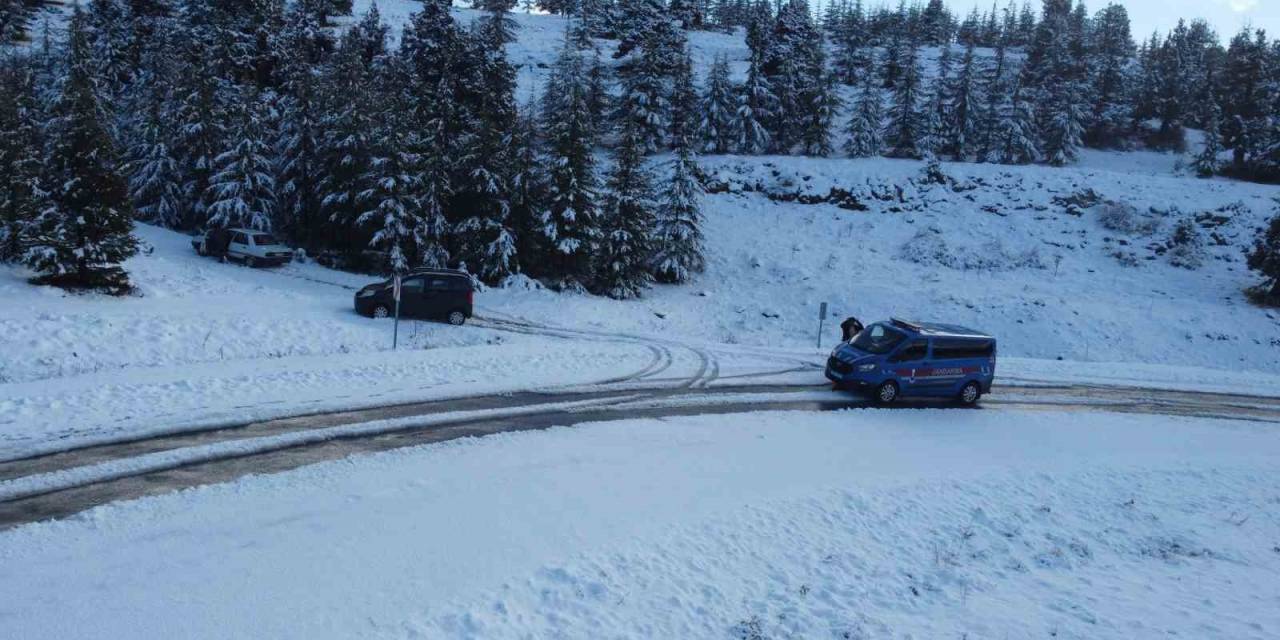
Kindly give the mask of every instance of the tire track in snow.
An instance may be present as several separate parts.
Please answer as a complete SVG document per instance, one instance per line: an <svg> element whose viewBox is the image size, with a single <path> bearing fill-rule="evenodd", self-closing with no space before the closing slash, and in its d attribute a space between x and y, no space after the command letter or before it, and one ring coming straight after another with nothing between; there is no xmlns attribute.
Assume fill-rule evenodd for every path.
<svg viewBox="0 0 1280 640"><path fill-rule="evenodd" d="M618 420L764 411L826 411L869 407L867 400L833 392L814 398L815 385L783 386L758 385L697 390L622 391L551 395L526 394L520 398L494 399L500 406L443 413L433 412L379 418L375 413L371 421L315 427L304 420L282 422L278 436L245 438L229 432L222 442L145 451L148 442L119 446L119 457L106 456L104 465L76 465L0 484L0 530L36 520L63 517L106 503L235 479L250 474L273 473L352 455L485 435ZM1009 395L986 400L990 411L1049 411L1082 410L1226 419L1280 425L1280 408L1266 403L1241 408L1239 400L1225 401L1214 394L1125 389L1083 389L1068 386L1055 389L1001 389ZM203 434L185 434L174 441L185 444L202 441ZM899 409L914 410L922 405L904 405ZM454 407L475 399L455 402Z"/></svg>

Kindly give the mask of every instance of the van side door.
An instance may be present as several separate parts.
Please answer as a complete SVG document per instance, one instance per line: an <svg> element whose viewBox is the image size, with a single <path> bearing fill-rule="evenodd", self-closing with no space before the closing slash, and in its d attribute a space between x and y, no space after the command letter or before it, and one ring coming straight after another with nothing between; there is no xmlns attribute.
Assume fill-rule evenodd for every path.
<svg viewBox="0 0 1280 640"><path fill-rule="evenodd" d="M427 317L427 302L424 292L426 281L425 276L407 276L402 279L401 286L400 312L403 317L418 318Z"/></svg>
<svg viewBox="0 0 1280 640"><path fill-rule="evenodd" d="M926 359L929 351L929 344L927 339L914 339L901 346L888 360L889 367L894 373L899 385L901 395L924 395L928 389L924 376L927 365Z"/></svg>

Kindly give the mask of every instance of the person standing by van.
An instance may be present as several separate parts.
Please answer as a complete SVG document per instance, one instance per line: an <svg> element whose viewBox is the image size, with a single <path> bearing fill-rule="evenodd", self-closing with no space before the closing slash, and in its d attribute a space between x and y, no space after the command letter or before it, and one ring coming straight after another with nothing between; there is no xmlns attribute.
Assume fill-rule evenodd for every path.
<svg viewBox="0 0 1280 640"><path fill-rule="evenodd" d="M842 342L848 342L865 328L863 324L855 317L850 317L841 323L842 337Z"/></svg>

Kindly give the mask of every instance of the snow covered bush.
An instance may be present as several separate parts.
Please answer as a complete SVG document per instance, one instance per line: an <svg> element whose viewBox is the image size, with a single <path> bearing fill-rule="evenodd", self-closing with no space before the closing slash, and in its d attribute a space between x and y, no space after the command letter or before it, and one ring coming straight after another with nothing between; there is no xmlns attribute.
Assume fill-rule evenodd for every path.
<svg viewBox="0 0 1280 640"><path fill-rule="evenodd" d="M1139 212L1135 207L1126 203L1108 201L1100 204L1093 208L1097 213L1099 223L1108 230L1133 236L1144 237L1152 235L1159 229L1160 221L1157 217Z"/></svg>
<svg viewBox="0 0 1280 640"><path fill-rule="evenodd" d="M1046 269L1046 263L1036 248L1019 251L1009 251L1000 240L992 238L979 245L950 244L939 229L929 228L920 231L900 247L898 253L899 259L925 266L935 266L964 271L978 270L993 271L1010 271L1022 269Z"/></svg>
<svg viewBox="0 0 1280 640"><path fill-rule="evenodd" d="M1205 256L1204 242L1199 229L1191 218L1184 218L1178 222L1167 244L1168 250L1166 256L1170 264L1179 267L1192 270L1197 269L1202 266Z"/></svg>
<svg viewBox="0 0 1280 640"><path fill-rule="evenodd" d="M1249 291L1250 298L1261 304L1280 305L1280 212L1270 220L1267 228L1259 232L1254 248L1247 256L1247 264L1251 270L1256 271L1268 280Z"/></svg>

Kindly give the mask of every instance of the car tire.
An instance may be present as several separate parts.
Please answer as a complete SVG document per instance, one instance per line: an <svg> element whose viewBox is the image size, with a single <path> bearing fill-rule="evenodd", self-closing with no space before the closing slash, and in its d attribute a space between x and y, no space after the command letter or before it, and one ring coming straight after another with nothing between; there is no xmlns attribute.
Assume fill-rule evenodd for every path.
<svg viewBox="0 0 1280 640"><path fill-rule="evenodd" d="M390 307L384 304L378 304L372 311L372 317L378 319L383 319L391 317L391 311Z"/></svg>
<svg viewBox="0 0 1280 640"><path fill-rule="evenodd" d="M250 268L254 268L258 265L256 259L252 256L246 256L244 260L244 266Z"/></svg>
<svg viewBox="0 0 1280 640"><path fill-rule="evenodd" d="M876 404L884 406L891 405L898 399L900 391L897 383L891 380L883 383L876 389L874 399Z"/></svg>
<svg viewBox="0 0 1280 640"><path fill-rule="evenodd" d="M981 386L975 381L971 381L966 384L962 388L957 397L957 402L962 406L972 406L976 405L982 395Z"/></svg>
<svg viewBox="0 0 1280 640"><path fill-rule="evenodd" d="M460 310L456 310L448 314L447 321L451 326L460 326L464 325L467 319L465 312Z"/></svg>

